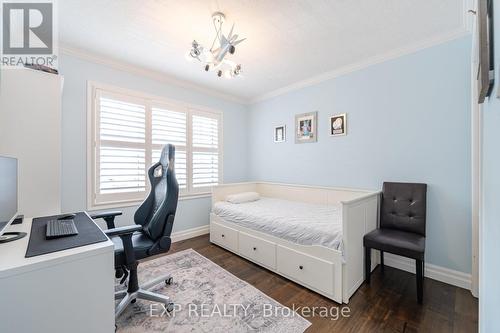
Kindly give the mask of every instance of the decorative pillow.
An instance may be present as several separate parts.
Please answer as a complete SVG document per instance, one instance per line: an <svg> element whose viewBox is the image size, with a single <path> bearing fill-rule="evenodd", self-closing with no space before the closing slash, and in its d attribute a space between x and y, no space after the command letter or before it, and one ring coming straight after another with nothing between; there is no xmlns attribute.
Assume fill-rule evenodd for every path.
<svg viewBox="0 0 500 333"><path fill-rule="evenodd" d="M234 204L238 204L243 203L256 201L260 199L260 195L256 192L243 192L241 193L229 195L226 197L226 201Z"/></svg>

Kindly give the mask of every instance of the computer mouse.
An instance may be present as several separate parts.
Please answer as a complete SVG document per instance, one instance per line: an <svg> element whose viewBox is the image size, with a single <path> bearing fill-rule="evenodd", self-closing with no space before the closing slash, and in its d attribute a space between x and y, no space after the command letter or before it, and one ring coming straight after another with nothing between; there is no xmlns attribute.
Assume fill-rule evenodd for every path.
<svg viewBox="0 0 500 333"><path fill-rule="evenodd" d="M76 216L77 215L72 213L70 214L66 214L59 217L58 216L58 220L65 220L74 219Z"/></svg>

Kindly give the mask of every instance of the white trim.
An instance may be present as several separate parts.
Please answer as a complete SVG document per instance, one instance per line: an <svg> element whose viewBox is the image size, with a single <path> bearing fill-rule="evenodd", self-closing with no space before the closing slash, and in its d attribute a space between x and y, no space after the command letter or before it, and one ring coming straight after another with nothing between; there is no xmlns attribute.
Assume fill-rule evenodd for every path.
<svg viewBox="0 0 500 333"><path fill-rule="evenodd" d="M193 108L199 110L205 111L210 113L214 113L223 114L223 112L217 109L212 108L202 105L191 103L186 102L149 93L143 91L125 88L92 80L87 81L89 87L103 90L109 93L114 93L122 95L127 95L134 98L145 99L151 100L155 103L166 104L174 107L189 108Z"/></svg>
<svg viewBox="0 0 500 333"><path fill-rule="evenodd" d="M86 206L89 210L93 205L93 189L96 187L93 184L94 180L96 179L94 175L94 167L95 163L94 159L93 138L95 137L94 133L93 118L94 120L93 111L95 108L94 104L95 100L93 82L87 80L87 102L86 109L87 115L86 119L87 123L86 140L86 159L87 163L86 167L87 171L86 178L87 191L86 196Z"/></svg>
<svg viewBox="0 0 500 333"><path fill-rule="evenodd" d="M250 100L248 104L254 104L260 102L294 91L318 84L322 82L330 80L340 76L360 70L376 64L382 63L386 61L398 58L402 56L418 52L424 49L463 37L470 33L464 28L459 29L459 30L412 44L408 46L392 50L384 54L378 55L362 61L355 63L303 80L275 90L259 96Z"/></svg>
<svg viewBox="0 0 500 333"><path fill-rule="evenodd" d="M180 231L174 232L171 235L171 239L173 243L188 239L207 234L209 233L209 224L201 226Z"/></svg>
<svg viewBox="0 0 500 333"><path fill-rule="evenodd" d="M425 269L424 276L428 278L449 284L455 286L469 290L471 289L471 274L465 273L431 264L425 263ZM415 260L395 255L388 253L384 253L384 264L388 266L415 274Z"/></svg>
<svg viewBox="0 0 500 333"><path fill-rule="evenodd" d="M471 115L472 120L471 127L471 150L472 164L471 171L472 212L471 216L472 224L472 282L471 291L473 296L479 297L479 226L481 218L482 196L481 156L482 138L481 104L473 103ZM477 101L477 95L472 94L473 98Z"/></svg>
<svg viewBox="0 0 500 333"><path fill-rule="evenodd" d="M97 205L88 210L91 211L98 211L112 209L120 208L135 207L139 206L143 201L137 201L119 202L107 204ZM196 200L197 199L210 198L212 193L208 192L209 193L205 193L187 194L179 195L178 201Z"/></svg>
<svg viewBox="0 0 500 333"><path fill-rule="evenodd" d="M469 290L471 287L471 275L466 273L461 272L435 265L425 263L425 277L452 285ZM386 266L388 266L415 274L415 264L414 260L386 253L384 255L384 262ZM209 225L206 225L172 233L172 242L177 242L188 239L207 234L209 233Z"/></svg>
<svg viewBox="0 0 500 333"><path fill-rule="evenodd" d="M247 104L247 100L227 94L202 86L186 81L174 78L164 73L157 71L148 69L138 66L106 56L97 54L90 51L84 50L66 45L60 45L59 49L60 53L75 57L94 63L110 67L114 69L140 76L164 83L192 90L215 97L223 99L231 102L235 102L241 104Z"/></svg>
<svg viewBox="0 0 500 333"><path fill-rule="evenodd" d="M476 75L478 64L477 23L477 15L469 14L471 21L472 40L471 57L471 194L471 202L472 212L471 216L472 224L472 267L471 292L473 296L478 297L479 293L479 226L481 219L482 194L481 165L482 130L481 113L481 105L477 103L478 97ZM469 9L477 11L477 1L473 0L463 0L471 2Z"/></svg>

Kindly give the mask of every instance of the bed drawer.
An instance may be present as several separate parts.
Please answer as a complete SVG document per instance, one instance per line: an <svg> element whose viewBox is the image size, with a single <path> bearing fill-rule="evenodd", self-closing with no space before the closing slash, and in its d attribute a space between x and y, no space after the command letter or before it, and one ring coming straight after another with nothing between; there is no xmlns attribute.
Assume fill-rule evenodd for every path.
<svg viewBox="0 0 500 333"><path fill-rule="evenodd" d="M215 243L224 247L232 251L237 252L238 250L238 231L234 229L227 227L221 225L216 223L210 223L210 240Z"/></svg>
<svg viewBox="0 0 500 333"><path fill-rule="evenodd" d="M275 244L254 236L247 234L243 232L239 232L239 253L244 256L256 262L274 270L276 269L276 246Z"/></svg>
<svg viewBox="0 0 500 333"><path fill-rule="evenodd" d="M282 246L277 245L277 270L282 274L328 294L333 294L334 276L334 265L331 263L296 251Z"/></svg>

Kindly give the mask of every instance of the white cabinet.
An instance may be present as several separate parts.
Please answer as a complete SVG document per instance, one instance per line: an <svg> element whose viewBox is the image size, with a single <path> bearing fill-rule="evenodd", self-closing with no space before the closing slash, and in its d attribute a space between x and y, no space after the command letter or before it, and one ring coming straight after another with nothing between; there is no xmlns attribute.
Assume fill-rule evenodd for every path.
<svg viewBox="0 0 500 333"><path fill-rule="evenodd" d="M19 172L19 212L27 216L39 216L61 212L61 109L62 87L62 76L26 69L2 69L0 75L1 79L0 94L0 155L18 158Z"/></svg>

